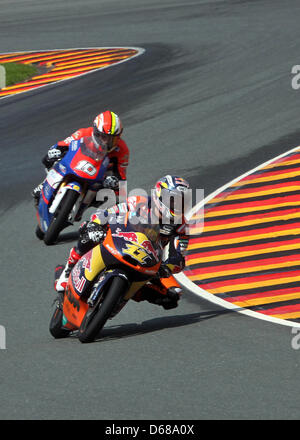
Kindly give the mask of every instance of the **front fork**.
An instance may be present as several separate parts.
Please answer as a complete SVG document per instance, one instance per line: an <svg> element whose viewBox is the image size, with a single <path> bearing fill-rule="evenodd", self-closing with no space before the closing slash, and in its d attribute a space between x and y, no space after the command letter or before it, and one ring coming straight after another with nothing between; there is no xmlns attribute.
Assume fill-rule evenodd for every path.
<svg viewBox="0 0 300 440"><path fill-rule="evenodd" d="M127 303L129 299L133 297L136 293L147 281L138 282L134 282L130 283L128 280L128 290L125 295L122 299L117 305L113 311L109 319L111 319L119 313L124 307ZM101 281L101 275L100 280L96 282L89 297L87 301L90 308L94 307L97 303L102 301L103 297L102 298L104 286L103 285L103 281ZM108 277L113 279L113 276ZM112 270L107 272L113 272Z"/></svg>

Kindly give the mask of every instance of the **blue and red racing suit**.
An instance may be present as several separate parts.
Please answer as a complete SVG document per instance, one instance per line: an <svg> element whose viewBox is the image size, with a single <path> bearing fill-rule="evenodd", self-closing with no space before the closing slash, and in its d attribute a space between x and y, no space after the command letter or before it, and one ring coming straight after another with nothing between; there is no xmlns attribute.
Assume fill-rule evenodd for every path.
<svg viewBox="0 0 300 440"><path fill-rule="evenodd" d="M110 152L108 154L110 161L108 168L108 172L109 171L120 180L126 180L126 173L128 165L129 159L129 150L127 145L125 141L120 138L117 143L116 147ZM74 140L78 140L85 136L92 137L93 131L93 127L86 128L81 128L65 139L50 147L60 150L63 156L68 150L70 143ZM41 160L48 170L53 164L55 161L60 159L49 160L48 154Z"/></svg>

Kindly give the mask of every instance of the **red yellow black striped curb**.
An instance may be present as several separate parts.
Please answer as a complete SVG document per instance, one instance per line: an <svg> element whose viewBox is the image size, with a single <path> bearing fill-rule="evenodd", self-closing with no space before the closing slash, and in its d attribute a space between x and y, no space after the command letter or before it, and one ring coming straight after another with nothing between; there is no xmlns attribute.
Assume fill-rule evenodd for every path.
<svg viewBox="0 0 300 440"><path fill-rule="evenodd" d="M0 89L0 98L13 95L57 82L63 80L69 79L89 73L96 70L106 68L115 64L126 61L143 53L145 51L140 48L111 47L112 48L69 49L65 50L38 51L28 52L8 53L0 54L0 65L6 63L12 63L33 64L45 69L45 72L35 76L28 81Z"/></svg>
<svg viewBox="0 0 300 440"><path fill-rule="evenodd" d="M276 320L287 320L292 323L300 323L300 146L243 176L206 199L203 208L204 222L193 227L192 236L189 241L184 275L193 283L215 298L221 299L239 308L243 308L265 317Z"/></svg>

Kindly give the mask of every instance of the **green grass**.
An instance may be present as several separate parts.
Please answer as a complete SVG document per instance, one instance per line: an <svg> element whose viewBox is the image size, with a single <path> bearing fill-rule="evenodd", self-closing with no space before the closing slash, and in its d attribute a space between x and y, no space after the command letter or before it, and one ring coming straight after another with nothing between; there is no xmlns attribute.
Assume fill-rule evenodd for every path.
<svg viewBox="0 0 300 440"><path fill-rule="evenodd" d="M27 80L38 73L38 69L35 66L15 63L5 63L1 65L5 68L6 72L6 86L10 86Z"/></svg>

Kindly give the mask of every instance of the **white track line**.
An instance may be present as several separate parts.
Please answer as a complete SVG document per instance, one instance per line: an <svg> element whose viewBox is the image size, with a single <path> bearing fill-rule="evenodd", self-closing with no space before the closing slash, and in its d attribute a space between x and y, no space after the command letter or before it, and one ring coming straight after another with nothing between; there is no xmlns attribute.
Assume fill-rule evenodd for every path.
<svg viewBox="0 0 300 440"><path fill-rule="evenodd" d="M97 71L106 69L133 59L134 58L141 55L145 52L145 49L137 47L117 47L111 46L113 47L99 47L79 48L59 49L39 50L25 51L21 51L5 53L1 53L0 55L10 55L16 53L22 53L26 54L27 53L44 52L59 51L63 52L65 51L88 50L92 50L96 49L97 50L118 49L133 50L137 50L138 53L124 60L119 61L105 67L97 68L81 74L67 78L59 80L24 91L18 93L0 97L0 101L7 98L14 97L18 96L24 93L31 92L38 90L45 87L56 85L60 83L65 81L77 79L81 77Z"/></svg>
<svg viewBox="0 0 300 440"><path fill-rule="evenodd" d="M213 303L234 311L256 318L274 323L292 327L300 327L300 323L273 317L265 315L261 313L239 307L208 292L198 286L194 283L182 272L174 276L180 284L193 293ZM186 217L191 218L194 213L203 208L205 204L229 187L242 179L279 159L284 157L298 150L300 146L294 148L262 164L242 175L236 178L218 189L206 197L192 209Z"/></svg>

